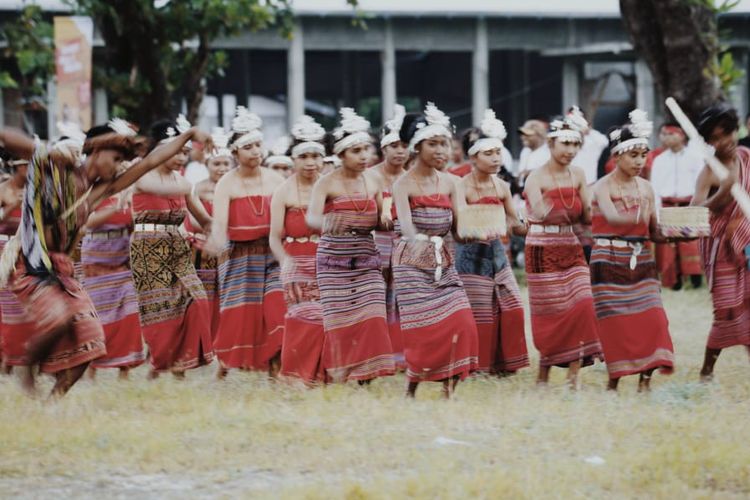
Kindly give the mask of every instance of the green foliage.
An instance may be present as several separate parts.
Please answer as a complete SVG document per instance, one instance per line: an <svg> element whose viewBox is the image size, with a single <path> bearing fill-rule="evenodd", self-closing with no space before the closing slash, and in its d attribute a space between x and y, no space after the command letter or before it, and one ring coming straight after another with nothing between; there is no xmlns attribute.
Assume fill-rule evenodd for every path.
<svg viewBox="0 0 750 500"><path fill-rule="evenodd" d="M42 10L39 6L31 4L22 9L17 20L7 23L3 29L3 35L8 44L4 51L4 56L14 61L16 67L11 71L0 72L0 88L20 88L25 98L38 97L46 97L46 84L54 73L54 53L53 26L42 18Z"/></svg>
<svg viewBox="0 0 750 500"><path fill-rule="evenodd" d="M744 76L745 72L737 66L731 53L727 51L721 57L714 61L709 69L709 74L718 80L718 82L724 92L727 93L736 82Z"/></svg>

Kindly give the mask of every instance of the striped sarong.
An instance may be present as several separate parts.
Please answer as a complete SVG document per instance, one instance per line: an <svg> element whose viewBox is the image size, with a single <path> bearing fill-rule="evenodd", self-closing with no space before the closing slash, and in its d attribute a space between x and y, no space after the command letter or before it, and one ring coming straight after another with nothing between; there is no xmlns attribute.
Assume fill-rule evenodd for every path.
<svg viewBox="0 0 750 500"><path fill-rule="evenodd" d="M138 305L129 264L129 235L114 239L96 239L88 234L83 240L81 250L81 259L83 279L82 283L93 302L103 326L108 354L92 363L94 368L123 367L134 367L142 364L145 360L138 309Z"/></svg>
<svg viewBox="0 0 750 500"><path fill-rule="evenodd" d="M465 289L477 325L478 339L478 371L493 373L514 372L529 365L528 355L525 337L524 314L520 291L508 261L504 245L497 239L484 242L460 243L456 244L456 267Z"/></svg>
<svg viewBox="0 0 750 500"><path fill-rule="evenodd" d="M377 222L377 210L374 200L359 195L358 202L348 197L336 197L327 205L323 233L319 243L316 258L317 275L320 292L325 335L323 361L329 381L344 382L348 380L364 380L394 374L395 368L386 319L385 298L385 285L381 269L380 258L371 233Z"/></svg>
<svg viewBox="0 0 750 500"><path fill-rule="evenodd" d="M220 322L214 345L215 352L222 365L227 368L238 368L252 370L267 370L271 359L280 353L283 336L285 307L278 264L270 252L267 237L250 241L231 241L219 258L218 279L220 302Z"/></svg>
<svg viewBox="0 0 750 500"><path fill-rule="evenodd" d="M401 239L395 247L392 261L394 278L398 291L397 300L404 341L404 350L407 366L406 374L409 381L415 382L443 380L455 376L465 378L477 368L477 330L469 302L449 251L444 245L441 250L442 264L437 263L435 242ZM449 232L452 224L452 212L448 196L440 196L437 200L427 197L415 197L410 200L412 221L419 233L429 236L443 236ZM442 269L438 276L436 269L439 265Z"/></svg>

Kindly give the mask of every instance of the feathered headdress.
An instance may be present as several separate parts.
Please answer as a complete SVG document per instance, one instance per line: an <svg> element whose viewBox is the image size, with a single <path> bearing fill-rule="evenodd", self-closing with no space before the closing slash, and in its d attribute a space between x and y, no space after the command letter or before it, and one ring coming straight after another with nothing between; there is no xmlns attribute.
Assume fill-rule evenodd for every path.
<svg viewBox="0 0 750 500"><path fill-rule="evenodd" d="M235 116L232 121L232 132L239 135L231 145L234 150L247 144L264 140L261 129L262 125L262 120L257 114L253 113L243 106L237 106Z"/></svg>
<svg viewBox="0 0 750 500"><path fill-rule="evenodd" d="M503 141L507 136L507 131L502 121L496 118L496 115L493 109L487 109L480 126L481 135L471 146L467 152L470 157L480 152L495 149L501 149L503 146Z"/></svg>
<svg viewBox="0 0 750 500"><path fill-rule="evenodd" d="M547 138L557 138L562 140L581 143L583 140L583 133L589 128L589 124L578 106L572 106L568 113L561 119L555 119L550 124Z"/></svg>
<svg viewBox="0 0 750 500"><path fill-rule="evenodd" d="M369 121L357 114L353 108L345 107L340 110L341 120L340 126L334 132L335 141L333 149L334 154L339 154L345 150L361 143L369 143L371 139L369 132L370 125Z"/></svg>
<svg viewBox="0 0 750 500"><path fill-rule="evenodd" d="M291 132L292 137L295 143L291 151L291 157L296 158L301 155L310 152L315 152L323 156L325 155L325 148L322 142L325 136L325 129L311 117L307 115L303 115L292 127Z"/></svg>
<svg viewBox="0 0 750 500"><path fill-rule="evenodd" d="M382 138L380 143L381 148L400 141L399 132L402 126L404 118L406 115L406 111L404 106L399 104L395 104L393 116L384 124Z"/></svg>
<svg viewBox="0 0 750 500"><path fill-rule="evenodd" d="M414 152L417 144L424 140L434 137L441 136L452 138L453 134L453 129L448 116L439 109L432 102L428 102L424 111L424 120L416 122L416 130L409 143L409 147L410 151Z"/></svg>
<svg viewBox="0 0 750 500"><path fill-rule="evenodd" d="M649 141L653 128L653 122L648 120L648 116L646 112L639 109L635 109L629 113L630 122L609 132L608 137L610 141L611 154L620 154L638 148L649 148Z"/></svg>

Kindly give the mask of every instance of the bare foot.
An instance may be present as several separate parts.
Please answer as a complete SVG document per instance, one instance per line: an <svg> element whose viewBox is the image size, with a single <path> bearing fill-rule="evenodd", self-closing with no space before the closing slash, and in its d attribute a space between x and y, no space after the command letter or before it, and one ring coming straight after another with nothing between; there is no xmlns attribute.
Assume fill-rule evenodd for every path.
<svg viewBox="0 0 750 500"><path fill-rule="evenodd" d="M224 367L220 366L217 372L216 376L218 380L224 380L226 377L228 373L228 369Z"/></svg>
<svg viewBox="0 0 750 500"><path fill-rule="evenodd" d="M130 380L129 379L129 368L120 368L118 375L118 379L122 381Z"/></svg>
<svg viewBox="0 0 750 500"><path fill-rule="evenodd" d="M89 380L94 381L96 378L96 368L90 367L89 366L88 372L88 376Z"/></svg>
<svg viewBox="0 0 750 500"><path fill-rule="evenodd" d="M151 369L148 374L147 379L150 380L154 380L158 379L160 374L159 373L157 370L153 369Z"/></svg>
<svg viewBox="0 0 750 500"><path fill-rule="evenodd" d="M185 378L185 372L183 371L174 371L173 369L172 373L173 377L178 380L184 380Z"/></svg>
<svg viewBox="0 0 750 500"><path fill-rule="evenodd" d="M18 367L20 371L21 385L22 388L26 394L32 397L36 396L36 390L34 377L33 370L33 366L27 365Z"/></svg>

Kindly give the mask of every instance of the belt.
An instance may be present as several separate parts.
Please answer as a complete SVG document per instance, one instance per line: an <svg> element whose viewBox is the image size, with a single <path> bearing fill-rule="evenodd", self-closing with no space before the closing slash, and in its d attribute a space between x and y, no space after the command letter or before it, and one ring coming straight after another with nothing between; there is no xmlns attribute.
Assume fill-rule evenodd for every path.
<svg viewBox="0 0 750 500"><path fill-rule="evenodd" d="M178 225L174 224L162 224L142 223L134 224L134 231L139 232L173 232L178 233L179 229Z"/></svg>
<svg viewBox="0 0 750 500"><path fill-rule="evenodd" d="M129 230L126 228L118 230L102 231L95 231L87 232L86 237L97 240L115 239L124 237L129 235Z"/></svg>
<svg viewBox="0 0 750 500"><path fill-rule="evenodd" d="M0 234L0 240L1 242L5 242L9 241L12 236L10 235L4 234Z"/></svg>
<svg viewBox="0 0 750 500"><path fill-rule="evenodd" d="M540 233L549 233L553 234L566 233L573 233L573 227L569 225L546 225L532 224L529 228L529 233L535 234Z"/></svg>
<svg viewBox="0 0 750 500"><path fill-rule="evenodd" d="M434 253L436 264L434 278L437 283L442 278L442 265L443 261L442 254L442 250L444 243L443 237L437 236L429 236L422 233L417 233L414 238L415 241L419 241L430 242L434 244Z"/></svg>
<svg viewBox="0 0 750 500"><path fill-rule="evenodd" d="M637 258L641 253L643 249L643 242L635 242L617 239L597 238L594 241L595 244L601 246L608 246L618 248L624 248L628 247L632 249L632 253L630 259L629 264L630 270L635 270L637 263Z"/></svg>
<svg viewBox="0 0 750 500"><path fill-rule="evenodd" d="M314 234L309 237L300 237L296 238L290 237L286 237L285 240L286 243L295 243L293 242L302 243L308 243L306 242L318 243L320 240L320 235Z"/></svg>

